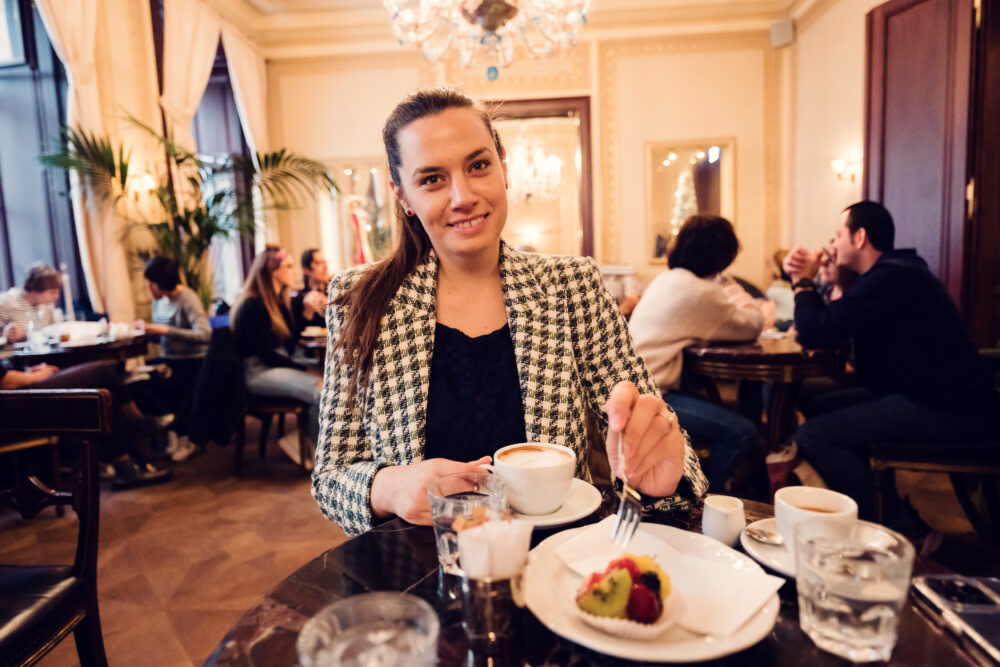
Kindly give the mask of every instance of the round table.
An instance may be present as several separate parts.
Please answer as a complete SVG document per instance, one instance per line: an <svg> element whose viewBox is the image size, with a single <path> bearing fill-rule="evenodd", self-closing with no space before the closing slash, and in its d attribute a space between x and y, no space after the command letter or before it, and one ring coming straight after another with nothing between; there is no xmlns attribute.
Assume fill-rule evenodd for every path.
<svg viewBox="0 0 1000 667"><path fill-rule="evenodd" d="M773 383L767 407L767 441L771 449L780 448L795 428L794 409L794 395L802 380L817 377L832 377L844 373L845 355L840 349L805 349L790 335L778 339L762 337L750 343L733 343L699 342L684 349L684 380L706 391L712 400L722 403L714 383L716 379L731 380L766 381Z"/></svg>
<svg viewBox="0 0 1000 667"><path fill-rule="evenodd" d="M22 368L42 363L50 364L61 368L93 361L102 361L123 362L130 358L146 355L149 341L159 338L142 334L114 339L106 339L87 345L64 347L56 343L44 352L30 352L26 348L8 347L0 352L0 359L8 359Z"/></svg>
<svg viewBox="0 0 1000 667"><path fill-rule="evenodd" d="M612 658L579 646L549 631L526 609L518 611L519 633L509 652L493 658L472 654L462 629L460 612L442 600L441 590L445 575L440 574L432 529L393 519L318 556L285 579L239 620L212 653L205 665L230 665L280 667L299 664L295 645L299 630L317 612L338 599L371 591L401 591L419 596L438 608L442 624L438 648L440 665L633 665L628 661ZM777 623L766 639L739 653L705 664L732 665L844 665L843 661L816 648L799 627L794 581L789 581L780 589L781 607ZM975 665L973 659L908 601L901 620L900 638L890 664L906 665L921 664ZM603 486L603 503L593 515L577 523L550 529L534 529L533 545L561 530L592 523L616 511L618 500L609 487ZM699 507L689 512L645 519L700 532L701 512ZM772 506L744 500L748 522L774 515ZM917 557L914 574L945 571L941 567Z"/></svg>

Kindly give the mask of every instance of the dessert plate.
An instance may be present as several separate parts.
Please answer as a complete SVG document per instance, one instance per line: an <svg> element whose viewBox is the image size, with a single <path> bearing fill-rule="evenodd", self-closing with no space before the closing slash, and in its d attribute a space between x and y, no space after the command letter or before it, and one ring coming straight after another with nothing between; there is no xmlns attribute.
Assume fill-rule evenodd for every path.
<svg viewBox="0 0 1000 667"><path fill-rule="evenodd" d="M562 525L576 521L590 515L600 506L602 499L600 491L586 481L574 478L569 491L561 507L554 512L543 515L527 515L514 511L514 517L527 521L538 527L548 527Z"/></svg>
<svg viewBox="0 0 1000 667"><path fill-rule="evenodd" d="M641 641L613 636L589 626L574 613L558 592L572 591L582 578L570 569L555 553L558 547L590 526L560 532L548 538L532 551L525 571L524 588L526 605L544 625L557 634L574 642L605 654L633 660L657 662L700 662L725 656L754 645L769 634L775 623L779 609L778 595L774 593L755 614L732 634L726 637L703 635L691 632L676 624L655 638ZM763 572L761 568L751 559L703 535L657 524L643 524L642 529L681 552L726 564L737 572ZM739 590L734 590L732 595L739 595Z"/></svg>
<svg viewBox="0 0 1000 667"><path fill-rule="evenodd" d="M795 578L795 563L787 548L783 545L771 545L760 542L749 537L745 529L740 535L740 543L746 553L767 568L787 577ZM777 532L776 520L772 517L753 522L749 525L770 532Z"/></svg>

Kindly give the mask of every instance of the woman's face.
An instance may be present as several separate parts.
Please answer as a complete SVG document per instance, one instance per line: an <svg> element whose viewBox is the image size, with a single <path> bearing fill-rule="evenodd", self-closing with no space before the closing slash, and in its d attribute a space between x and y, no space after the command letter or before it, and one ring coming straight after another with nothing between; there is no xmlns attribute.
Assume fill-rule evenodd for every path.
<svg viewBox="0 0 1000 667"><path fill-rule="evenodd" d="M507 217L506 166L497 152L492 136L477 111L466 108L451 108L411 123L398 132L397 139L400 151L399 185L393 184L393 190L405 209L413 211L420 221L439 257L446 261L463 261L490 252L497 247Z"/></svg>
<svg viewBox="0 0 1000 667"><path fill-rule="evenodd" d="M274 282L277 288L284 287L289 287L293 284L294 278L294 263L290 256L286 256L282 261L278 268L273 271L272 276Z"/></svg>

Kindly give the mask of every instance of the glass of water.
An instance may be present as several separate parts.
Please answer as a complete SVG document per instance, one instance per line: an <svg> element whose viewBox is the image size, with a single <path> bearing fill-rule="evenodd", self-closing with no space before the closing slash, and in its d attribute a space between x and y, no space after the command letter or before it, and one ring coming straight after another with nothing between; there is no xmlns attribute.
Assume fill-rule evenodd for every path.
<svg viewBox="0 0 1000 667"><path fill-rule="evenodd" d="M855 662L889 660L897 639L899 618L908 593L915 549L906 538L887 528L870 522L858 521L832 532L829 525L806 521L796 526L796 580L801 628L819 648Z"/></svg>
<svg viewBox="0 0 1000 667"><path fill-rule="evenodd" d="M428 490L432 521L440 564L447 574L462 574L458 564L458 549L455 525L457 519L472 521L479 519L477 515L491 509L498 514L507 508L507 488L500 477L486 470L481 470L444 475L430 484Z"/></svg>
<svg viewBox="0 0 1000 667"><path fill-rule="evenodd" d="M405 593L378 592L358 595L341 600L323 609L304 626L297 640L297 649L302 667L323 667L334 665L345 667L432 667L437 661L437 642L440 625L434 609L422 599Z"/></svg>

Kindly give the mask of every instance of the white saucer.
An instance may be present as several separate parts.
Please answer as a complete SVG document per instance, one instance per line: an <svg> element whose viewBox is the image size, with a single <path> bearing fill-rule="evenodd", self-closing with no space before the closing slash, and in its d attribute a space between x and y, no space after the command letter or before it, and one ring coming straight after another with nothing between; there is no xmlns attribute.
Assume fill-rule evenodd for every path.
<svg viewBox="0 0 1000 667"><path fill-rule="evenodd" d="M744 530L740 535L740 543L747 554L766 567L787 577L795 578L795 563L787 548L783 545L771 545L760 542L749 537ZM753 527L770 532L777 532L776 519L772 517L753 522L748 527Z"/></svg>
<svg viewBox="0 0 1000 667"><path fill-rule="evenodd" d="M562 525L576 521L590 515L600 506L602 499L601 493L597 488L585 481L574 478L569 491L561 507L554 512L542 515L527 515L514 511L514 517L531 522L535 527L545 527Z"/></svg>

